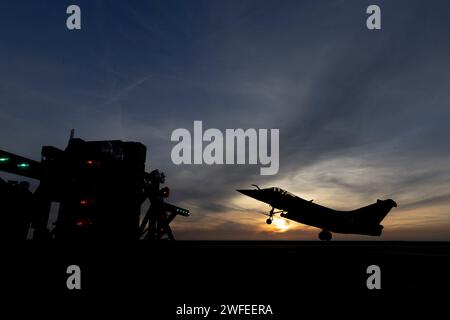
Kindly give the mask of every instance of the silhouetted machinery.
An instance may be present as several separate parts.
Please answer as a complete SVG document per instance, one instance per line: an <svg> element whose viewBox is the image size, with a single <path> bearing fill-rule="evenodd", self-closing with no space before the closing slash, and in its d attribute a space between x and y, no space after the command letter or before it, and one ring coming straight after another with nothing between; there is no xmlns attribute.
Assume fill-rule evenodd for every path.
<svg viewBox="0 0 450 320"><path fill-rule="evenodd" d="M30 225L34 228L33 239L47 239L51 238L72 240L113 239L174 239L169 223L178 215L188 216L190 211L164 202L170 192L168 187L160 188L165 181L164 173L155 170L150 173L145 172L146 147L141 143L116 140L108 141L86 141L72 136L66 149L62 150L49 146L42 147L42 162L37 162L0 150L0 170L39 180L39 185L32 195L26 184L20 183L0 181L1 216L9 217L8 225L3 226L10 238L26 238ZM60 203L57 220L54 228L48 228L49 216L52 202ZM141 205L146 199L150 199L150 206L142 221L140 221Z"/></svg>

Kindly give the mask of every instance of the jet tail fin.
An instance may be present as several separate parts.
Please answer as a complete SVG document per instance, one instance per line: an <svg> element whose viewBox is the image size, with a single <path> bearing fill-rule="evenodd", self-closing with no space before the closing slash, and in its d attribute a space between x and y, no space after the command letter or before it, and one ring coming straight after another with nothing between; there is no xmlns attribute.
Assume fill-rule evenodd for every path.
<svg viewBox="0 0 450 320"><path fill-rule="evenodd" d="M379 225L393 207L397 207L396 202L391 199L385 200L377 200L377 202L371 205L355 210L355 222L362 225Z"/></svg>

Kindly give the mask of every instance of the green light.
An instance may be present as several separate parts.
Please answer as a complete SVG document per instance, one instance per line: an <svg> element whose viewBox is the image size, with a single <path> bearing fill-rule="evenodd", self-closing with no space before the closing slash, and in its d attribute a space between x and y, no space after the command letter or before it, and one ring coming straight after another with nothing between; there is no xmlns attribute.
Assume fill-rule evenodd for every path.
<svg viewBox="0 0 450 320"><path fill-rule="evenodd" d="M16 165L18 166L16 167L23 168L28 168L30 165L27 163L20 163Z"/></svg>
<svg viewBox="0 0 450 320"><path fill-rule="evenodd" d="M9 161L10 159L7 157L0 157L0 163L4 163Z"/></svg>

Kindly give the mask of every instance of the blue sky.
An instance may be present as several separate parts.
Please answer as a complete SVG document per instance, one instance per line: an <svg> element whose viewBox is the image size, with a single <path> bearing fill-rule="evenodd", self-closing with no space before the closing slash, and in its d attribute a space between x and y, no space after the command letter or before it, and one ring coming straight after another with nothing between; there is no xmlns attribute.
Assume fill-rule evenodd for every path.
<svg viewBox="0 0 450 320"><path fill-rule="evenodd" d="M278 186L319 203L341 209L350 209L388 197L395 199L399 205L385 220L385 239L450 240L450 89L450 37L449 4L445 1L376 1L382 10L382 31L370 31L365 28L366 8L372 1L195 1L1 1L0 9L0 147L6 150L39 160L42 144L65 148L71 127L76 129L76 135L86 140L118 139L142 142L148 147L147 169L159 168L167 173L173 201L191 209L193 215L187 219L178 218L173 228L179 239L316 239L317 230L292 224L269 228L255 211L267 211L266 207L233 191L255 182L263 186ZM193 120L202 120L205 128L280 128L280 170L277 176L259 176L259 166L176 166L171 163L171 132L179 127L192 130ZM82 12L82 31L70 31L65 28L66 6L78 3ZM347 239L361 239L354 236L342 236Z"/></svg>

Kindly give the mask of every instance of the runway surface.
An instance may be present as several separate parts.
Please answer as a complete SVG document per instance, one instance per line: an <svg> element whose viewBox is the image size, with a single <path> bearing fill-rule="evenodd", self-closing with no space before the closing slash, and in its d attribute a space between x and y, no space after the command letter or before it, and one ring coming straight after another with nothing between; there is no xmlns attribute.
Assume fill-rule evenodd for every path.
<svg viewBox="0 0 450 320"><path fill-rule="evenodd" d="M38 243L29 241L9 248L4 253L5 263L12 271L27 268L39 270L45 275L50 270L62 269L68 262L82 264L91 272L92 280L88 287L97 289L95 277L103 278L101 270L106 274L117 271L116 278L128 273L132 277L144 270L149 273L164 269L173 270L173 277L183 282L185 273L196 276L201 283L204 276L218 278L234 274L239 279L245 272L247 281L259 276L270 278L268 274L281 272L295 282L297 278L302 278L302 286L312 285L326 281L339 283L345 280L348 286L365 287L364 281L367 265L379 265L383 273L383 288L424 288L447 287L450 283L448 273L450 262L450 242L394 242L374 241L360 242L334 241L328 242L310 241L277 241L273 242L257 241L220 241L216 242L204 241L180 241L172 243L150 243L146 242L122 243L109 242L101 243ZM211 273L211 267L218 272ZM49 275L49 280L55 278Z"/></svg>
<svg viewBox="0 0 450 320"><path fill-rule="evenodd" d="M398 303L398 297L413 296L421 298L437 292L446 292L450 285L450 242L344 242L338 241L326 242L263 242L253 241L223 242L181 241L173 243L153 243L143 242L117 243L113 242L97 243L41 243L29 241L10 246L3 251L3 265L8 270L4 274L3 289L10 293L7 298L27 301L39 299L45 302L62 297L72 302L74 297L93 304L100 297L120 304L126 299L166 316L173 315L173 310L181 304L221 305L226 303L249 304L270 304L278 310L276 315L296 313L301 303L302 308L315 311L330 302L348 304L364 297L369 306L374 301L381 306ZM66 288L67 267L74 264L80 266L82 274L82 291L71 291ZM371 265L379 266L381 273L381 290L369 290L367 286L367 268Z"/></svg>

